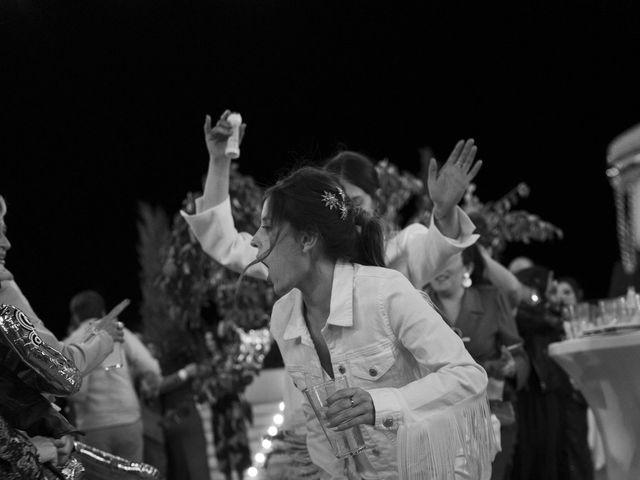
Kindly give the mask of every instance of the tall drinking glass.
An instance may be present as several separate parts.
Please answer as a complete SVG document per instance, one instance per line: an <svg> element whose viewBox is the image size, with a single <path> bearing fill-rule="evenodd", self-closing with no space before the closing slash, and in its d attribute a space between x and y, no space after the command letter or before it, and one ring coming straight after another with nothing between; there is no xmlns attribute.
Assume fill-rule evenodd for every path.
<svg viewBox="0 0 640 480"><path fill-rule="evenodd" d="M123 357L122 342L115 342L113 347L113 351L107 356L103 362L105 366L103 367L105 371L108 371L121 368L123 367Z"/></svg>
<svg viewBox="0 0 640 480"><path fill-rule="evenodd" d="M115 342L111 353L107 356L103 362L105 372L106 371L122 368L124 366L123 347L122 342ZM100 322L117 320L118 316L130 303L130 299L125 299L113 308ZM118 327L121 331L123 328L123 324L118 321Z"/></svg>
<svg viewBox="0 0 640 480"><path fill-rule="evenodd" d="M305 395L311 405L327 439L331 446L333 451L337 458L342 458L356 455L365 449L365 443L359 426L355 426L343 431L339 432L326 428L326 412L328 408L327 399L337 391L348 387L347 377L339 376L334 379L317 385L310 386L303 391Z"/></svg>

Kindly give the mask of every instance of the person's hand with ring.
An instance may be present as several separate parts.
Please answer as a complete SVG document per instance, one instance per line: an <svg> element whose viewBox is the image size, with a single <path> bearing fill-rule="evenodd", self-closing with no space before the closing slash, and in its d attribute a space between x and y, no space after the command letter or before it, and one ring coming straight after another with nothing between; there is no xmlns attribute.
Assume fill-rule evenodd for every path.
<svg viewBox="0 0 640 480"><path fill-rule="evenodd" d="M375 410L372 397L368 392L358 387L339 390L327 399L328 408L326 414L328 428L332 428L337 431L342 431L359 424L373 425L375 422Z"/></svg>

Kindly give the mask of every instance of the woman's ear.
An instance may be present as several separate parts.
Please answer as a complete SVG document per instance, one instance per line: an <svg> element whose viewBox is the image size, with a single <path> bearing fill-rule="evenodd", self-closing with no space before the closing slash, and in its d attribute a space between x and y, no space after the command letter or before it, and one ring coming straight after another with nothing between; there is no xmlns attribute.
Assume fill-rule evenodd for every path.
<svg viewBox="0 0 640 480"><path fill-rule="evenodd" d="M474 270L475 264L472 262L469 263L469 264L464 267L466 271L469 275L473 275L472 274Z"/></svg>
<svg viewBox="0 0 640 480"><path fill-rule="evenodd" d="M308 231L301 233L299 239L302 249L302 253L308 253L314 249L319 240L317 232Z"/></svg>

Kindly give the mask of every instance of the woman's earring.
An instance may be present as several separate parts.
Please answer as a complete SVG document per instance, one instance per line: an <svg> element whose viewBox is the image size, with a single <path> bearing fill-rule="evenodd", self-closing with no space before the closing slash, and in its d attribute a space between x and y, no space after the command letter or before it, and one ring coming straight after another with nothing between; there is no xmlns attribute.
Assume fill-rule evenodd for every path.
<svg viewBox="0 0 640 480"><path fill-rule="evenodd" d="M469 272L464 272L463 276L462 285L464 288L468 288L472 286L472 280Z"/></svg>

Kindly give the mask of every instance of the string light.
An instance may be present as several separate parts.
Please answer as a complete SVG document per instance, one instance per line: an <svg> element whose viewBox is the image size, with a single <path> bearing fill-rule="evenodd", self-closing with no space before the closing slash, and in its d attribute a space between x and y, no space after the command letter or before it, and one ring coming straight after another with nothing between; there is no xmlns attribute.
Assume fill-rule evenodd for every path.
<svg viewBox="0 0 640 480"><path fill-rule="evenodd" d="M261 442L262 451L258 452L254 455L254 461L252 466L247 471L247 475L252 478L258 477L259 472L258 467L263 467L265 462L266 462L267 456L272 447L272 438L278 434L278 427L282 425L284 421L284 416L280 413L276 413L273 417L273 424L268 428L266 433ZM277 409L281 412L284 412L285 406L284 402L280 402Z"/></svg>

